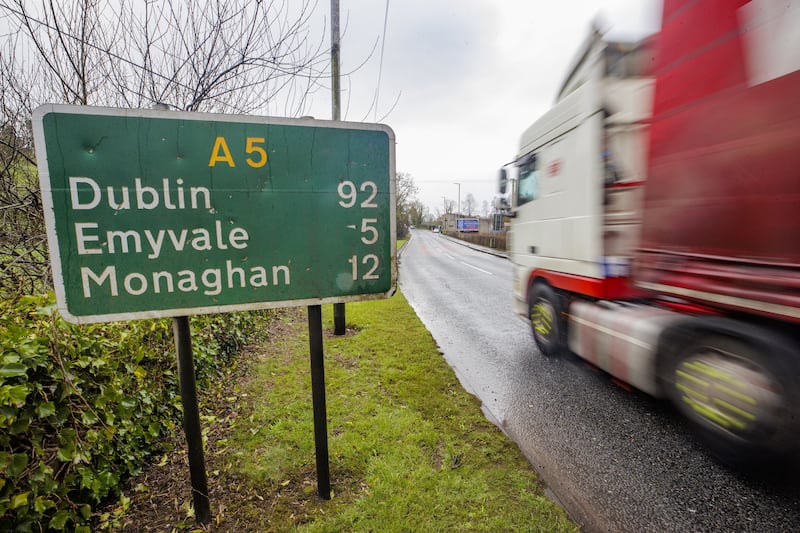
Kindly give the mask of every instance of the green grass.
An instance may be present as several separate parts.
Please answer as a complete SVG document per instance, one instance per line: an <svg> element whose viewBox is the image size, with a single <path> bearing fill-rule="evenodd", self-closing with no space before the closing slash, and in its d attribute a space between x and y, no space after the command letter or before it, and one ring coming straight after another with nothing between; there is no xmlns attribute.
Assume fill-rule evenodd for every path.
<svg viewBox="0 0 800 533"><path fill-rule="evenodd" d="M222 510L212 508L220 530L299 531L578 531L563 510L545 497L536 476L514 443L483 417L478 399L466 393L401 293L393 299L347 304L348 335L332 337L332 306L324 306L326 384L332 499L326 502L316 496L316 482L307 325L304 314L287 314L274 330L281 330L263 350L241 392L246 401L236 423L225 440L223 475L239 495L228 493Z"/></svg>

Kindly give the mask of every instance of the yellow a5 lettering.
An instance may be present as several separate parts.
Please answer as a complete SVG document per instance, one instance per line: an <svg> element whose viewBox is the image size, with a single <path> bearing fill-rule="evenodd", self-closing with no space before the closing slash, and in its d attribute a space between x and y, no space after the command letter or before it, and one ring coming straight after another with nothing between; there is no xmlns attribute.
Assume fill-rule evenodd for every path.
<svg viewBox="0 0 800 533"><path fill-rule="evenodd" d="M209 163L209 167L215 167L217 162L226 162L231 167L236 167L226 141L224 137L217 136L212 151Z"/></svg>
<svg viewBox="0 0 800 533"><path fill-rule="evenodd" d="M245 144L245 153L249 155L244 161L252 168L261 168L267 163L268 157L265 145L265 138L261 137L247 137ZM214 167L219 163L225 163L230 167L235 167L235 162L229 148L228 143L224 137L218 136L215 140L209 161L209 167Z"/></svg>
<svg viewBox="0 0 800 533"><path fill-rule="evenodd" d="M245 159L248 165L254 168L259 168L265 165L267 161L267 154L265 148L261 146L257 146L256 144L265 144L265 139L261 137L248 137L246 140L246 144L245 153L250 154L255 153L260 155L257 162L250 158Z"/></svg>

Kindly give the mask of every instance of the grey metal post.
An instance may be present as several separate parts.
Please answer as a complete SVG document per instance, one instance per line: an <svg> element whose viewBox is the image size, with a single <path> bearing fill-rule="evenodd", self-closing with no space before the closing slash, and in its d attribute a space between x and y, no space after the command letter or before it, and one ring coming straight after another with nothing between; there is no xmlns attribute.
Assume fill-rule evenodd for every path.
<svg viewBox="0 0 800 533"><path fill-rule="evenodd" d="M331 60L332 82L332 119L337 121L340 120L340 66L339 61L340 49L339 0L331 0ZM334 335L344 335L346 331L346 315L344 303L334 304Z"/></svg>
<svg viewBox="0 0 800 533"><path fill-rule="evenodd" d="M332 80L332 120L340 120L340 45L339 4L339 0L331 0L331 58Z"/></svg>

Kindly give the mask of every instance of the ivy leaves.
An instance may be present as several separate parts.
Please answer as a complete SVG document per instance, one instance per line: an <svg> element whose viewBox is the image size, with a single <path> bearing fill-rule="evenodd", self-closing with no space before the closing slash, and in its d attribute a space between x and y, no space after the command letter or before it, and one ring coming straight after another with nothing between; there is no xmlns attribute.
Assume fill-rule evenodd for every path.
<svg viewBox="0 0 800 533"><path fill-rule="evenodd" d="M123 480L139 472L148 458L162 449L161 436L174 433L181 423L171 326L168 320L77 326L66 323L55 313L51 296L29 296L0 303L0 530L36 531L40 529L90 531L93 505L118 494ZM256 313L200 316L194 319L195 364L200 382L228 361L253 329Z"/></svg>

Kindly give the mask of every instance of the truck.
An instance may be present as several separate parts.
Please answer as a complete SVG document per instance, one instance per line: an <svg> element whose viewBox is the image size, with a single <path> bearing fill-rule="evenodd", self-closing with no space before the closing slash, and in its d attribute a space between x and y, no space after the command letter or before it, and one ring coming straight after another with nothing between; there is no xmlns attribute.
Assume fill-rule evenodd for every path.
<svg viewBox="0 0 800 533"><path fill-rule="evenodd" d="M800 436L800 102L800 2L663 0L661 30L637 42L614 42L593 29L574 58L552 108L523 132L516 157L500 169L499 192L509 196L509 258L513 265L514 309L529 322L538 349L547 358L570 352L649 395L670 400L714 456L728 464L740 466L781 465L797 459Z"/></svg>

